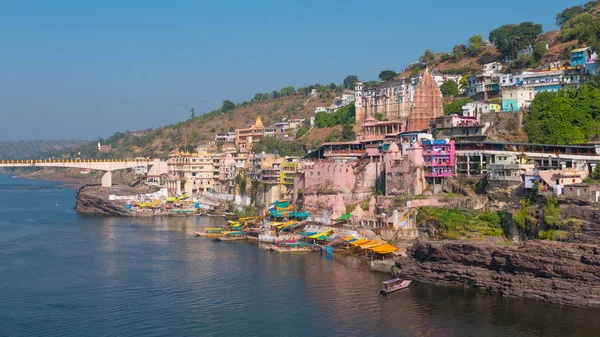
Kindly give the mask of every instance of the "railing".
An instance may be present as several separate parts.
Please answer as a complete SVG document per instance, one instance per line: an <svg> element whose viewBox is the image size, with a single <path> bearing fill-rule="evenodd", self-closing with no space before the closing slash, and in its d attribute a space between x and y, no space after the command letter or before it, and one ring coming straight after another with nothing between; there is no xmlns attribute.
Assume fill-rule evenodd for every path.
<svg viewBox="0 0 600 337"><path fill-rule="evenodd" d="M0 164L32 164L41 163L39 164L48 163L95 163L118 162L142 162L142 163L154 161L154 159L42 159L40 160L0 160Z"/></svg>

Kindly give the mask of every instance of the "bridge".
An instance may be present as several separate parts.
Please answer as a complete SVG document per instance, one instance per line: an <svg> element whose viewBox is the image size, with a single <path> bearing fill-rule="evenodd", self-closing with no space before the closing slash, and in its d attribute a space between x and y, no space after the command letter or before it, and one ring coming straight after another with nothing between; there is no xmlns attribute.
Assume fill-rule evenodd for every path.
<svg viewBox="0 0 600 337"><path fill-rule="evenodd" d="M152 166L163 167L167 165L157 165L163 162L158 159L71 159L48 159L44 160L0 160L0 168L7 167L7 168L20 167L51 167L74 168L95 170L107 172L102 176L102 187L108 187L112 186L112 172L118 170L129 169L141 166Z"/></svg>

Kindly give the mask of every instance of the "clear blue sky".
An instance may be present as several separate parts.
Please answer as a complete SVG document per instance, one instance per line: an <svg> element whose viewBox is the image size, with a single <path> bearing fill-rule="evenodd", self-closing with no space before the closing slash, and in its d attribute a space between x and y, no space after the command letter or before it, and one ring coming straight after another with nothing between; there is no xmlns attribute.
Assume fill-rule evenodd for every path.
<svg viewBox="0 0 600 337"><path fill-rule="evenodd" d="M581 1L521 0L485 1L460 0L405 1L338 1L316 0L292 1L236 1L150 0L54 1L0 0L0 140L81 138L90 140L108 136L117 131L145 129L185 120L194 106L197 114L219 107L224 99L240 102L259 92L268 92L290 85L297 87L317 83L340 83L346 75L353 74L364 80L375 79L382 69L399 70L430 48L437 52L450 51L454 44L463 43L473 34L480 34L487 38L489 31L503 24L530 21L543 24L545 30L555 29L554 18L557 12Z"/></svg>

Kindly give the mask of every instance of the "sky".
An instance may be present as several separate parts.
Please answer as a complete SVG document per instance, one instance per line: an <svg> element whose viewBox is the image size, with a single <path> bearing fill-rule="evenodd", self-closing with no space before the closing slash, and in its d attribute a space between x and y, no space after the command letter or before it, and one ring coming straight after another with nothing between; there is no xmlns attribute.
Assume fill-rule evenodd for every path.
<svg viewBox="0 0 600 337"><path fill-rule="evenodd" d="M297 87L318 83L340 83L347 75L354 74L362 80L375 80L381 70L390 69L399 71L429 48L437 52L450 51L455 44L465 43L471 35L480 34L486 39L490 31L504 24L531 21L542 24L545 31L556 29L554 18L562 9L580 4L580 1L527 0L477 1L469 0L391 1L319 0L257 1L154 0L52 1L0 0L0 140L71 139L93 140L127 130L140 130L178 122L189 118L192 107L197 115L220 107L224 99L239 102L252 98L256 92L269 92L291 85Z"/></svg>

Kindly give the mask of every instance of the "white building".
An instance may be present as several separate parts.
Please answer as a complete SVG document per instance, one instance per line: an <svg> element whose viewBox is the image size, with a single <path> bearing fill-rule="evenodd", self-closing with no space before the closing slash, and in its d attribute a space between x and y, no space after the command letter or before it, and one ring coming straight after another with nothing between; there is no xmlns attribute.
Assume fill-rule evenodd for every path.
<svg viewBox="0 0 600 337"><path fill-rule="evenodd" d="M215 142L220 142L231 143L235 141L235 132L227 132L229 133L216 134L215 137Z"/></svg>

